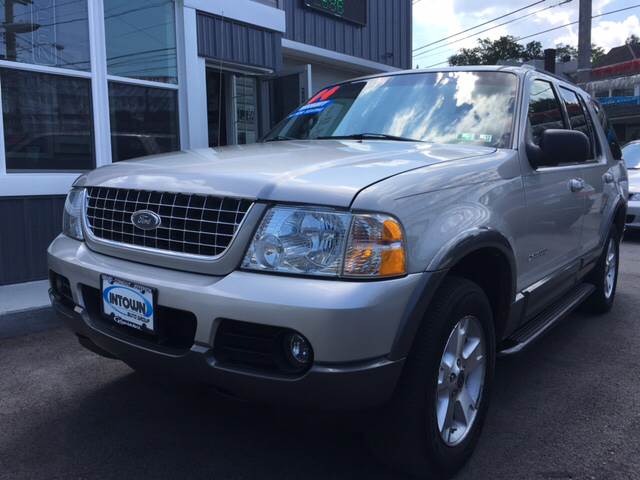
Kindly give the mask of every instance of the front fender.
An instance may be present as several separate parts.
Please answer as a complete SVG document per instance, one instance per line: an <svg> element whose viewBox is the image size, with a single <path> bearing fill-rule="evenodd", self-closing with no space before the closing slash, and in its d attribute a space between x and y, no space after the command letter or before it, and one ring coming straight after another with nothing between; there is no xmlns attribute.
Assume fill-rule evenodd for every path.
<svg viewBox="0 0 640 480"><path fill-rule="evenodd" d="M433 257L426 270L433 271L449 269L453 266L460 260L472 252L485 248L493 248L497 249L507 258L512 272L516 272L516 264L514 252L510 242L504 235L497 231L489 228L474 228L474 229L462 232L444 245Z"/></svg>
<svg viewBox="0 0 640 480"><path fill-rule="evenodd" d="M515 299L516 279L516 265L514 253L510 243L506 237L499 232L489 229L478 228L463 233L444 246L432 260L420 286L416 291L408 303L389 357L393 360L404 358L409 354L415 337L430 303L442 282L452 267L469 254L487 248L498 250L507 260L511 270L510 274L511 282L509 297L511 303Z"/></svg>

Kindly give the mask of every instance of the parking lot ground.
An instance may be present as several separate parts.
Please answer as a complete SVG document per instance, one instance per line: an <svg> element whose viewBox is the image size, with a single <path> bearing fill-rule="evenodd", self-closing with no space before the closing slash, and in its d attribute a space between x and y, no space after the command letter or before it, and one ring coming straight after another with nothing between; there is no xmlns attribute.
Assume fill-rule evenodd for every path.
<svg viewBox="0 0 640 480"><path fill-rule="evenodd" d="M275 409L227 400L201 388L178 387L171 381L145 378L118 361L103 359L80 347L72 334L59 326L43 330L0 336L0 479L104 478L311 479L394 479L403 477L379 466L363 446L361 428L366 421L362 415L332 414ZM640 237L627 239L622 248L622 271L615 308L605 317L576 312L523 355L499 360L492 403L483 435L473 458L457 478L468 479L639 479L640 471Z"/></svg>

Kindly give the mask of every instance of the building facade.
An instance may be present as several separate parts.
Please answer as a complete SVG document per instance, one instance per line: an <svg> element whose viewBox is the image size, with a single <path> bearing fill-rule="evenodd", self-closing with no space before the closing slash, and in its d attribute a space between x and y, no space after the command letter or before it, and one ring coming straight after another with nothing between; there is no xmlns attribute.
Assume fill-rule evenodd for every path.
<svg viewBox="0 0 640 480"><path fill-rule="evenodd" d="M591 75L591 80L585 88L602 103L615 129L619 140L623 143L640 138L640 43L629 43L612 49L594 65Z"/></svg>
<svg viewBox="0 0 640 480"><path fill-rule="evenodd" d="M46 278L46 246L60 232L64 196L73 182L83 171L148 154L184 149L254 142L295 107L325 85L360 75L411 67L411 0L5 0L0 16L0 92L2 109L0 122L0 285Z"/></svg>

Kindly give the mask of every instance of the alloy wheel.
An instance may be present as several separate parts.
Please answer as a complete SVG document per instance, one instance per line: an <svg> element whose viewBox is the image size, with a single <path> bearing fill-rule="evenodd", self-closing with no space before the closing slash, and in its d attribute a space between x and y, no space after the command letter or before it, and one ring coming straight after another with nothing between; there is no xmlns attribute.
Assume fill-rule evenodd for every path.
<svg viewBox="0 0 640 480"><path fill-rule="evenodd" d="M613 293L615 284L618 263L616 246L614 238L610 238L605 259L605 264L604 293L606 298L610 299Z"/></svg>
<svg viewBox="0 0 640 480"><path fill-rule="evenodd" d="M444 443L448 446L455 446L464 440L474 424L483 394L486 372L486 344L484 331L480 322L475 316L465 316L455 326L449 336L440 363L436 396L436 415L439 432Z"/></svg>

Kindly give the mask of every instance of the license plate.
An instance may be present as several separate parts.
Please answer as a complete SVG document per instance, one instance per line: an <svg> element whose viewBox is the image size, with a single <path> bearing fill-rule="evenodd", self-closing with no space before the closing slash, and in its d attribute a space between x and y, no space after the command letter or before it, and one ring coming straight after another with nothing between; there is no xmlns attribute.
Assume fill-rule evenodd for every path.
<svg viewBox="0 0 640 480"><path fill-rule="evenodd" d="M155 307L155 289L149 287L106 275L101 275L102 289L102 301L103 313L115 322L144 332L153 333L155 329L154 319Z"/></svg>

